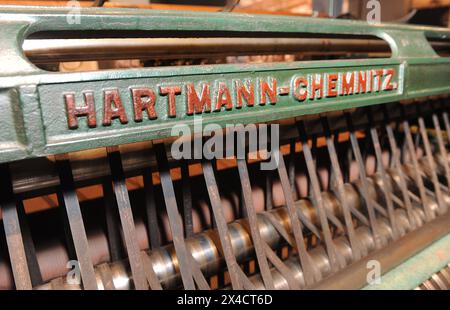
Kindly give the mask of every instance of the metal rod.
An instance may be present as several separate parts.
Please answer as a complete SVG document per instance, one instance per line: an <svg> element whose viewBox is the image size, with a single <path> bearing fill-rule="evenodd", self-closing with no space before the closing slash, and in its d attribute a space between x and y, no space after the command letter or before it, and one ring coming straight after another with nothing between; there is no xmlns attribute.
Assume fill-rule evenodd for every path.
<svg viewBox="0 0 450 310"><path fill-rule="evenodd" d="M94 269L91 258L85 229L77 195L75 190L69 158L63 155L60 159L57 160L58 170L60 174L61 184L61 191L66 212L70 228L72 240L75 248L76 254L80 269L81 277L83 284L83 288L91 290L97 289L97 284Z"/></svg>
<svg viewBox="0 0 450 310"><path fill-rule="evenodd" d="M32 285L28 267L26 254L19 222L19 217L17 211L11 183L9 167L6 165L0 165L0 207L2 212L3 222L11 265L13 273L16 289L21 290L28 290L32 289Z"/></svg>
<svg viewBox="0 0 450 310"><path fill-rule="evenodd" d="M133 282L137 290L146 290L148 287L144 272L142 260L141 259L139 246L137 242L137 236L127 188L125 181L125 176L123 170L120 153L118 147L111 147L107 148L111 171L111 176L114 187L114 191L125 242L127 254L132 272L133 276Z"/></svg>
<svg viewBox="0 0 450 310"><path fill-rule="evenodd" d="M44 63L66 61L123 59L139 58L144 59L169 59L192 58L204 58L247 55L270 54L309 53L347 53L351 52L382 53L390 53L389 45L382 40L370 39L305 38L245 38L212 37L208 38L109 38L87 39L28 39L23 42L23 49L26 56L36 63Z"/></svg>
<svg viewBox="0 0 450 310"><path fill-rule="evenodd" d="M181 273L184 289L189 290L194 290L195 286L193 276L188 257L189 254L184 241L183 231L181 218L178 209L174 190L167 159L166 151L163 144L156 144L155 149L159 170L160 176L169 222L173 237L173 241L176 251L179 263L180 273Z"/></svg>

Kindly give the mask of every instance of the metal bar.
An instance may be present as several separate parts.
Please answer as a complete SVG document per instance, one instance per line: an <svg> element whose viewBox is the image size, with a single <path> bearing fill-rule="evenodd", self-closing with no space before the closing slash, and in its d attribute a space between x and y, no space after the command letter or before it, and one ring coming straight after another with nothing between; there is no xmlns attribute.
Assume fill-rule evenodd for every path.
<svg viewBox="0 0 450 310"><path fill-rule="evenodd" d="M294 277L292 274L292 270L283 263L283 262L267 244L263 240L263 245L267 259L269 260L282 275L287 282L288 282L289 288L295 290L299 290L300 286L298 282Z"/></svg>
<svg viewBox="0 0 450 310"><path fill-rule="evenodd" d="M198 264L193 257L191 252L188 252L188 258L189 262L192 272L193 277L196 283L199 290L209 290L211 289L203 274L200 269Z"/></svg>
<svg viewBox="0 0 450 310"><path fill-rule="evenodd" d="M265 208L267 211L272 209L273 207L272 187L273 186L272 177L272 171L267 171L265 175Z"/></svg>
<svg viewBox="0 0 450 310"><path fill-rule="evenodd" d="M118 211L122 227L126 250L132 273L134 286L139 290L146 290L148 287L145 275L136 233L128 192L125 181L125 176L123 170L120 152L118 147L108 147L107 150L109 163L110 163L111 174Z"/></svg>
<svg viewBox="0 0 450 310"><path fill-rule="evenodd" d="M211 162L203 160L202 165L205 181L210 199L213 212L216 223L225 262L228 269L233 289L238 290L243 289L242 279L239 275L238 270L240 268L237 262L234 254L228 229L221 205L220 197Z"/></svg>
<svg viewBox="0 0 450 310"><path fill-rule="evenodd" d="M26 253L25 250L17 210L11 183L11 178L9 168L7 164L0 165L0 207L2 212L3 222L10 260L14 278L16 289L21 290L32 290L32 284L29 272Z"/></svg>
<svg viewBox="0 0 450 310"><path fill-rule="evenodd" d="M443 118L444 122L447 135L448 144L450 145L450 124L448 114L445 110L443 113Z"/></svg>
<svg viewBox="0 0 450 310"><path fill-rule="evenodd" d="M154 146L158 164L161 183L162 187L171 231L172 231L173 241L179 264L180 272L185 290L194 290L195 286L192 271L190 268L189 254L184 241L182 221L178 209L175 194L168 164L166 152L164 144L155 144Z"/></svg>
<svg viewBox="0 0 450 310"><path fill-rule="evenodd" d="M440 154L442 158L442 163L444 167L446 179L447 181L447 188L450 192L450 169L448 161L446 160L448 155L444 142L444 141L440 124L437 114L433 113L432 118L436 133L437 140L440 153Z"/></svg>
<svg viewBox="0 0 450 310"><path fill-rule="evenodd" d="M60 190L57 193L58 206L62 207L60 208L59 207L60 213L60 217L64 232L64 239L67 250L68 258L72 260L76 259L76 253L71 234L71 231L68 219L67 209L63 207L64 205L64 199Z"/></svg>
<svg viewBox="0 0 450 310"><path fill-rule="evenodd" d="M143 251L141 253L141 260L142 258L144 272L151 289L154 290L162 290L162 287L158 278L154 270L150 259L148 255Z"/></svg>
<svg viewBox="0 0 450 310"><path fill-rule="evenodd" d="M387 133L391 151L392 155L392 160L393 164L392 167L396 172L399 177L399 185L402 195L404 206L405 206L410 225L413 229L416 228L416 222L412 212L412 205L411 200L407 186L406 179L400 163L400 155L395 138L392 127L387 123L385 127ZM388 121L387 117L384 118Z"/></svg>
<svg viewBox="0 0 450 310"><path fill-rule="evenodd" d="M117 211L117 203L114 196L114 192L112 186L112 181L110 177L108 177L102 182L102 186L105 204L105 214L108 243L111 261L116 261L122 258L122 241L120 236L119 225L119 221Z"/></svg>
<svg viewBox="0 0 450 310"><path fill-rule="evenodd" d="M274 227L276 230L286 241L292 248L295 248L295 241L292 236L293 235L289 234L285 227L274 217L272 213L268 212L265 212L264 215Z"/></svg>
<svg viewBox="0 0 450 310"><path fill-rule="evenodd" d="M306 53L347 53L351 52L390 53L389 46L382 40L315 38L243 38L217 37L203 38L193 37L191 38L130 38L64 39L53 38L43 39L28 39L24 41L23 48L26 56L36 63L44 63L66 61L125 59L141 58L146 59L170 59L237 56L242 55L275 54Z"/></svg>
<svg viewBox="0 0 450 310"><path fill-rule="evenodd" d="M193 230L192 207L192 200L190 183L189 176L189 166L187 161L182 161L181 166L181 171L182 175L181 179L182 181L183 203L183 212L184 222L185 234L186 238L190 238L193 234Z"/></svg>
<svg viewBox="0 0 450 310"><path fill-rule="evenodd" d="M149 235L150 247L152 250L157 249L160 245L160 231L158 223L157 213L156 208L155 196L153 183L152 172L151 170L146 170L143 175L144 184L145 200L145 206L147 222L147 230Z"/></svg>
<svg viewBox="0 0 450 310"><path fill-rule="evenodd" d="M414 169L416 172L414 175L416 183L418 187L420 197L424 211L427 222L435 217L427 202L427 200L425 188L421 174L423 174L418 164L417 156L415 150L410 128L409 122L405 119L402 123L403 123L403 128L406 140L406 146L412 162Z"/></svg>
<svg viewBox="0 0 450 310"><path fill-rule="evenodd" d="M26 257L32 285L34 287L42 284L42 277L37 258L36 254L35 247L29 225L27 220L25 211L24 206L22 201L18 201L16 205L20 227L21 227L22 235Z"/></svg>
<svg viewBox="0 0 450 310"><path fill-rule="evenodd" d="M442 213L446 212L447 208L445 204L443 199L440 184L436 172L436 166L431 148L424 120L422 116L420 116L420 111L419 106L417 106L419 115L418 119L419 129L422 139L423 144L425 148L426 157L430 170L431 177L434 188L434 193L436 197L439 208Z"/></svg>
<svg viewBox="0 0 450 310"><path fill-rule="evenodd" d="M263 244L259 230L252 196L252 192L246 159L237 158L237 164L240 180L244 201L243 205L246 210L246 217L249 223L251 237L253 242L259 268L266 288L271 290L275 289L272 276L264 249ZM238 134L239 143L244 146L244 139Z"/></svg>
<svg viewBox="0 0 450 310"><path fill-rule="evenodd" d="M74 185L70 162L68 156L63 155L56 160L61 183L61 191L65 208L66 210L72 238L79 266L84 289L93 290L97 290L97 283L91 257L85 229L81 212L77 196Z"/></svg>
<svg viewBox="0 0 450 310"><path fill-rule="evenodd" d="M364 162L363 162L359 145L353 126L353 122L350 114L346 113L347 121L349 128L350 140L352 147L353 153L355 157L358 167L361 183L362 184L361 188L363 196L364 201L366 206L369 218L370 226L374 238L375 246L378 250L382 245L381 237L379 233L378 225L375 212L374 201L369 197L368 190L368 183L365 168Z"/></svg>
<svg viewBox="0 0 450 310"><path fill-rule="evenodd" d="M319 270L316 269L306 248L301 224L298 215L303 213L296 209L290 188L288 176L283 157L279 150L272 150L272 156L279 160L277 168L289 216L291 223L291 227L295 242L295 249L297 250L299 259L303 272L306 284L310 285L315 282L321 280L322 276Z"/></svg>
<svg viewBox="0 0 450 310"><path fill-rule="evenodd" d="M393 238L394 240L398 239L399 235L398 229L395 217L392 196L392 185L387 175L383 164L382 153L381 147L378 135L377 128L373 124L373 119L370 108L368 115L370 127L370 134L374 149L377 163L377 170L381 177L383 184L381 188L383 193L387 209L388 216L393 233Z"/></svg>
<svg viewBox="0 0 450 310"><path fill-rule="evenodd" d="M328 120L326 117L322 118L322 122L326 139L327 147L331 163L331 167L333 172L334 179L334 183L336 187L336 191L337 197L341 205L347 232L352 250L353 258L355 261L361 259L361 250L359 241L355 235L355 231L352 219L351 213L345 192L342 173L340 168L339 161L336 151L334 142L331 136Z"/></svg>
<svg viewBox="0 0 450 310"><path fill-rule="evenodd" d="M296 142L295 139L292 139L289 144L290 150L289 156L288 171L289 179L291 186L291 190L294 196L294 200L297 200L297 192L295 176L295 146Z"/></svg>
<svg viewBox="0 0 450 310"><path fill-rule="evenodd" d="M246 211L244 207L242 206L243 202L242 195L242 191L240 192L241 198L240 196L239 203L240 203L239 208L241 212L241 217L246 218ZM211 209L210 210L210 216L211 226L213 229L217 227L217 224L216 224L214 215ZM217 161L214 159L212 159L211 162L211 166L215 176L217 173Z"/></svg>
<svg viewBox="0 0 450 310"><path fill-rule="evenodd" d="M300 136L300 141L308 172L309 177L311 184L311 199L314 206L319 217L329 260L331 269L334 272L345 266L345 260L337 253L335 245L333 241L326 213L324 209L320 187L315 165L307 139L306 132L303 122L298 122L297 125Z"/></svg>
<svg viewBox="0 0 450 310"><path fill-rule="evenodd" d="M102 264L97 266L96 268L100 276L103 286L105 290L115 290L115 288L113 278L111 274L111 270L107 262Z"/></svg>

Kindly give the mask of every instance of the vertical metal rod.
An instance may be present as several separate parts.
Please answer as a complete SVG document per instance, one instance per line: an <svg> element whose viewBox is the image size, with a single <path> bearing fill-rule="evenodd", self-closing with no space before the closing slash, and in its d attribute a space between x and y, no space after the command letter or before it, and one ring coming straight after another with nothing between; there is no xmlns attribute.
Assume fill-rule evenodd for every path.
<svg viewBox="0 0 450 310"><path fill-rule="evenodd" d="M268 170L265 175L265 209L268 211L272 209L273 207L272 187L273 186L272 177L272 171L270 170Z"/></svg>
<svg viewBox="0 0 450 310"><path fill-rule="evenodd" d="M450 146L450 123L448 115L448 113L444 111L442 115L443 117L444 123L446 130L448 143Z"/></svg>
<svg viewBox="0 0 450 310"><path fill-rule="evenodd" d="M327 146L333 172L335 185L336 185L336 193L339 201L341 205L347 232L352 250L353 258L354 261L361 259L361 246L359 241L356 237L349 205L345 191L342 174L338 158L333 139L332 140L329 124L327 118L322 118L323 129L325 133Z"/></svg>
<svg viewBox="0 0 450 310"><path fill-rule="evenodd" d="M431 177L434 189L434 193L436 197L440 212L445 213L447 208L443 199L440 184L437 175L436 170L436 166L430 144L424 120L422 116L420 116L420 110L418 110L419 114L418 121L419 129L425 149L426 157L430 170Z"/></svg>
<svg viewBox="0 0 450 310"><path fill-rule="evenodd" d="M265 208L267 211L272 209L273 207L273 199L272 195L273 185L273 171L271 170L267 170L265 174ZM271 127L267 125L267 134L269 138L271 135ZM268 141L267 144L267 148L271 147L270 141Z"/></svg>
<svg viewBox="0 0 450 310"><path fill-rule="evenodd" d="M241 189L240 194L241 196L239 200L240 206L240 210L242 218L246 218L246 211L244 207L243 206L242 191ZM215 218L212 210L210 208L210 216L211 228L214 229L217 227L215 220ZM212 159L211 162L211 166L215 175L217 174L217 161L214 159Z"/></svg>
<svg viewBox="0 0 450 310"><path fill-rule="evenodd" d="M119 226L119 221L117 211L117 204L114 195L111 177L106 177L102 184L105 206L105 213L106 225L108 240L108 244L110 253L110 257L112 261L119 261L122 257L122 243L120 235Z"/></svg>
<svg viewBox="0 0 450 310"><path fill-rule="evenodd" d="M363 194L363 198L368 212L370 227L373 235L375 246L378 250L382 246L382 242L380 232L379 234L378 224L372 199L370 198L368 190L368 183L365 168L360 149L358 139L357 141L356 133L353 127L353 124L350 113L346 113L346 118L347 124L349 128L350 140L352 147L353 153L355 157L358 167L361 183L361 189Z"/></svg>
<svg viewBox="0 0 450 310"><path fill-rule="evenodd" d="M330 263L331 270L334 272L345 267L345 262L342 256L338 254L334 243L332 237L327 217L323 205L322 197L319 182L313 157L312 156L311 150L308 144L306 133L303 122L298 122L297 125L298 131L300 135L300 141L303 155L304 155L307 168L312 188L311 193L312 193L311 198L313 204L318 215L324 237L325 244Z"/></svg>
<svg viewBox="0 0 450 310"><path fill-rule="evenodd" d="M192 200L190 183L189 174L189 166L187 161L182 161L181 166L181 171L182 175L181 177L182 181L183 203L183 215L184 219L185 237L188 238L193 235L193 229L192 206Z"/></svg>
<svg viewBox="0 0 450 310"><path fill-rule="evenodd" d="M382 153L381 147L378 135L377 128L373 124L373 120L371 114L372 110L369 110L368 117L369 121L370 129L369 129L374 149L377 162L377 170L381 177L383 184L381 189L383 193L385 200L388 213L388 216L392 231L393 240L397 240L399 236L398 229L394 212L394 207L392 197L392 185L388 177L383 164Z"/></svg>
<svg viewBox="0 0 450 310"><path fill-rule="evenodd" d="M266 288L271 290L275 289L272 276L264 249L263 242L261 238L257 220L256 213L254 207L252 196L252 192L247 166L246 159L237 158L237 162L238 170L240 178L244 201L244 207L245 207L250 228L250 232L254 247L256 255L262 278Z"/></svg>
<svg viewBox="0 0 450 310"><path fill-rule="evenodd" d="M448 157L447 151L445 146L441 128L440 125L438 116L434 113L433 113L432 117L436 133L437 140L441 157L442 157L442 162L444 167L447 183L447 188L450 192L450 169L449 164L447 159Z"/></svg>
<svg viewBox="0 0 450 310"><path fill-rule="evenodd" d="M172 231L173 241L179 265L180 273L185 290L195 290L195 285L192 272L188 256L189 254L184 240L182 224L181 218L178 210L176 198L170 173L165 147L163 143L154 145L159 171L167 212L171 231Z"/></svg>
<svg viewBox="0 0 450 310"><path fill-rule="evenodd" d="M157 214L154 189L152 174L152 170L148 170L143 174L144 184L145 206L147 221L147 230L149 235L150 247L153 251L154 250L160 247L160 233Z"/></svg>
<svg viewBox="0 0 450 310"><path fill-rule="evenodd" d="M143 265L141 258L140 249L137 242L137 238L131 206L125 180L125 175L123 169L121 157L118 147L107 147L107 151L111 172L111 176L114 187L114 191L117 204L124 237L125 245L135 288L139 290L144 290L148 289L147 278L146 280Z"/></svg>
<svg viewBox="0 0 450 310"><path fill-rule="evenodd" d="M59 173L63 203L66 210L74 246L79 266L84 289L95 290L97 289L97 284L94 270L83 220L75 188L70 161L66 155L63 155L56 160L57 169Z"/></svg>
<svg viewBox="0 0 450 310"><path fill-rule="evenodd" d="M57 196L58 206L60 206L59 210L61 223L62 223L64 234L64 238L66 245L68 257L71 261L76 259L76 255L74 246L71 234L70 226L68 221L68 217L67 213L66 208L62 207L64 206L64 200L61 191L57 191Z"/></svg>
<svg viewBox="0 0 450 310"><path fill-rule="evenodd" d="M399 177L399 186L402 193L402 197L406 208L408 219L412 228L416 228L416 223L412 211L412 206L411 199L409 195L405 176L401 166L399 149L398 148L393 130L389 123L388 124L387 110L385 110L385 118L386 124L385 128L387 133L391 151L392 157L392 167L396 172Z"/></svg>
<svg viewBox="0 0 450 310"><path fill-rule="evenodd" d="M24 246L28 266L31 280L33 287L37 286L42 284L42 278L37 258L36 254L35 247L29 225L27 220L25 211L24 206L22 201L18 201L16 205L17 209L20 227L21 227Z"/></svg>
<svg viewBox="0 0 450 310"><path fill-rule="evenodd" d="M8 164L2 164L0 167L0 207L2 212L3 222L10 260L12 270L16 289L21 290L32 290L32 284L28 268L27 259L23 242L22 234L19 221L19 218L16 207L16 202L14 197L9 168Z"/></svg>
<svg viewBox="0 0 450 310"><path fill-rule="evenodd" d="M422 206L424 209L425 216L427 221L429 221L435 217L427 202L429 201L426 195L426 192L422 177L423 172L421 170L419 166L413 140L412 137L409 123L405 118L402 122L406 140L406 146L410 155L414 170L415 170L414 177L419 190L420 197L422 202ZM403 112L404 115L404 109Z"/></svg>
<svg viewBox="0 0 450 310"><path fill-rule="evenodd" d="M224 257L229 273L233 289L238 290L243 289L243 284L237 270L240 269L235 257L232 246L227 224L225 218L221 204L219 192L211 162L205 160L202 164L203 172L214 215L216 222Z"/></svg>
<svg viewBox="0 0 450 310"><path fill-rule="evenodd" d="M277 168L288 212L295 241L295 247L298 253L299 259L302 269L306 285L311 285L316 282L321 280L322 276L319 270L313 265L312 260L306 248L302 229L303 229L299 219L299 214L297 211L290 188L288 174L285 165L283 156L280 151L280 150L272 150L272 156L279 160Z"/></svg>
<svg viewBox="0 0 450 310"><path fill-rule="evenodd" d="M289 179L291 186L291 190L294 196L294 200L297 200L297 194L295 178L295 148L296 142L294 138L290 142L290 149L289 158L288 171Z"/></svg>

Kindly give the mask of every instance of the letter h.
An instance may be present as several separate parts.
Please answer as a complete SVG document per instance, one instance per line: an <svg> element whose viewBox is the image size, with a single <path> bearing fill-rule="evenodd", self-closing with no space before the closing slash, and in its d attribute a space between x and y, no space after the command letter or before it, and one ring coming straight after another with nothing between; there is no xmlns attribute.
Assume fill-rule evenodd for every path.
<svg viewBox="0 0 450 310"><path fill-rule="evenodd" d="M78 117L83 116L87 116L87 123L89 127L96 127L96 117L93 92L89 91L83 93L84 101L84 106L76 106L74 93L69 93L64 95L64 99L66 104L67 112L68 127L71 129L75 129L78 128Z"/></svg>

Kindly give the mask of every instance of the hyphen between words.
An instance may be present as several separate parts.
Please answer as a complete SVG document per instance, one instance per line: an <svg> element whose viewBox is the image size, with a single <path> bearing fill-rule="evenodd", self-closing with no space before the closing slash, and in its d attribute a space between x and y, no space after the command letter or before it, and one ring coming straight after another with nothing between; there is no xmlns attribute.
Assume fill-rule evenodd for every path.
<svg viewBox="0 0 450 310"><path fill-rule="evenodd" d="M293 103L312 101L342 96L355 95L376 94L394 90L398 88L398 82L394 81L395 69L389 68L335 73L317 73L302 75L294 75L291 79L289 85L279 86L275 77L219 80L208 82L157 85L146 87L129 85L126 89L106 88L101 90L103 109L96 111L94 91L87 90L82 92L84 104L76 103L77 94L73 92L65 92L64 97L67 114L68 129L78 129L78 117L86 117L88 127L96 128L100 119L102 126L110 126L115 121L123 125L129 124L131 114L132 120L136 123L175 118L185 114L189 115L207 113L216 113L235 109L239 110L245 107L249 108L268 105L276 105L281 96L291 96Z"/></svg>
<svg viewBox="0 0 450 310"><path fill-rule="evenodd" d="M276 78L269 76L265 78L218 80L212 83L207 82L193 83L186 82L181 85L157 85L153 87L139 87L131 86L127 88L130 97L124 102L125 91L114 88L102 89L103 109L96 111L93 91L83 91L84 105L76 104L75 93L69 92L64 94L69 129L78 129L79 117L86 117L87 126L91 128L97 127L97 119L102 119L101 126L111 126L114 121L123 125L128 124L131 112L135 124L159 119L163 120L177 117L181 111L194 117L194 146L192 151L190 138L192 134L190 127L184 124L178 124L172 128L171 136L181 136L172 144L172 156L176 159L206 159L230 157L234 155L239 159L245 158L245 134L249 134L249 159L255 159L259 157L266 160L270 159L269 163L262 163L261 169L275 169L278 164L279 130L278 125L270 125L271 139L267 137L268 133L267 125L261 124L258 131L256 125L228 125L222 135L223 127L217 124L208 124L203 129L202 120L196 114L213 113L235 109L240 110L245 106L249 108L268 104L275 105L281 96L291 96L294 102L312 101L341 96L360 95L390 91L398 89L398 82L394 81L395 69L391 68L376 69L335 73L315 73L303 75L295 75L291 78L289 86L278 86ZM212 136L203 145L202 136ZM234 151L236 133L238 138L236 155ZM269 139L272 151L267 150ZM179 95L184 98L184 102L178 100ZM226 148L223 140L226 136ZM161 108L164 104L168 108Z"/></svg>

